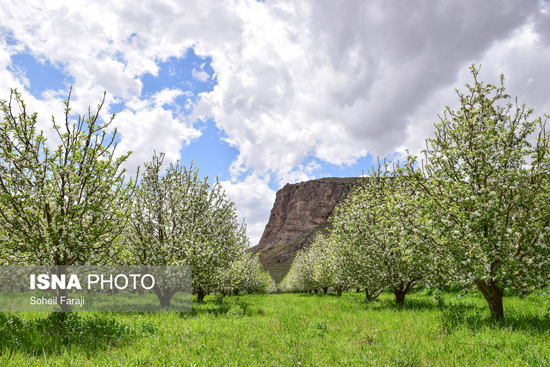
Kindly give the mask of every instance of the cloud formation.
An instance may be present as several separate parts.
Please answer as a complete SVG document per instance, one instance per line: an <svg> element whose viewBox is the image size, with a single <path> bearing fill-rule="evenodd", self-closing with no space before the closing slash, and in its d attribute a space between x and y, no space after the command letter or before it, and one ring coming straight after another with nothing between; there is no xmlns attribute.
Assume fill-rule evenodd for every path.
<svg viewBox="0 0 550 367"><path fill-rule="evenodd" d="M220 182L221 186L225 190L227 197L235 202L237 213L241 219L245 219L247 226L247 232L252 246L257 245L269 218L269 214L275 200L275 192L269 188L267 183L256 175L252 174L242 181L237 183L226 181Z"/></svg>
<svg viewBox="0 0 550 367"><path fill-rule="evenodd" d="M166 152L167 161L177 159L181 148L201 135L195 124L198 119L212 117L227 142L238 149L239 154L230 169L234 179L226 184L242 215L247 216L249 228L258 233L266 218L267 205L261 197L275 197L267 184L274 181L279 185L315 177L322 169L322 164L350 165L368 154L384 156L409 150L418 153L444 106L457 104L454 88L460 88L471 79L466 68L472 63L483 64L481 78L496 81L499 73L505 72L509 92L536 109L537 113L550 112L548 61L550 57L550 9L548 1L516 0L406 1L358 0L345 2L246 0L168 2L170 1L119 1L106 3L89 1L25 2L14 5L7 2L0 3L0 85L28 89L30 81L10 68L10 56L24 50L38 59L47 59L75 80L74 109L85 111L88 105L96 105L104 89L109 92L106 108L122 101L127 108L113 122L122 134L121 148L136 151L130 166L135 166L151 156L153 150ZM201 83L210 79L217 83L211 91L201 93L191 106L191 114L173 107L184 92L173 87L153 95L144 96L141 77L147 73L157 75L160 63L171 57L183 57L191 46L197 55L211 58L212 76L200 68L191 70L193 77ZM52 114L51 106L66 96L66 91L54 90L31 98L30 102L44 117ZM259 195L253 196L244 195L249 190Z"/></svg>
<svg viewBox="0 0 550 367"><path fill-rule="evenodd" d="M267 2L238 10L244 22L241 47L230 49L230 56L218 53L218 49L208 50L218 77L218 85L213 92L204 95L201 103L206 104L219 125L228 135L228 141L239 149L240 153L231 170L236 176L248 171L273 175L283 184L289 172L311 156L335 165L350 164L368 153L384 156L390 154L409 140L416 130L414 118L421 107L433 98L437 98L441 90L454 85L461 73L472 62L486 60L487 52L497 46L496 52L504 53L512 47L510 43L524 27L533 26L536 17L549 21L541 10L543 4L535 2L513 1L502 4L498 1L410 2L354 1L345 4L320 2ZM499 58L490 62L506 65L510 60ZM546 22L539 18L539 31L549 33L541 27ZM542 61L545 55L537 54ZM446 105L440 104L438 112ZM463 85L467 78L459 81Z"/></svg>

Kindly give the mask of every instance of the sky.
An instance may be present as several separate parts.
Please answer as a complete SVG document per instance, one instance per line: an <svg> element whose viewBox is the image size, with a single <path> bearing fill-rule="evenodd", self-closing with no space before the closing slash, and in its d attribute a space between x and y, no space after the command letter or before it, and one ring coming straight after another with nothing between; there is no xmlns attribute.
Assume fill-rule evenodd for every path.
<svg viewBox="0 0 550 367"><path fill-rule="evenodd" d="M52 116L63 117L63 103L72 85L71 105L74 112L85 114L89 107L95 108L107 91L102 117L117 113L111 127L118 129L118 152L134 151L124 166L131 175L157 152L166 153L165 164L179 160L187 167L192 161L212 183L216 176L235 205L240 219L246 221L251 245L257 244L266 225L277 190L290 183L325 177L357 177L371 168L377 156L401 160L408 151L419 155L445 107L458 108L456 89L465 90L464 84L472 82L469 65L481 65L480 80L496 83L503 72L508 93L535 110L535 117L550 112L550 2L546 0L394 0L349 0L343 1L293 0L167 1L163 0L63 1L0 0L0 99L9 99L10 88L16 88L23 96L29 110L37 112L39 127L54 145L55 138L50 131Z"/></svg>

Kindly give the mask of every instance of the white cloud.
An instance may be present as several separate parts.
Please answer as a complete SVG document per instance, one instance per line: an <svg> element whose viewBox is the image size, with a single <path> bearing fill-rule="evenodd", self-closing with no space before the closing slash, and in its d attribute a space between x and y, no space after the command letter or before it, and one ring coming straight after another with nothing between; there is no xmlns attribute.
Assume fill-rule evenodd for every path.
<svg viewBox="0 0 550 367"><path fill-rule="evenodd" d="M509 92L542 112L549 112L547 61L550 57L550 21L547 2L513 0L505 2L494 0L388 2L381 0L345 2L236 0L201 2L118 1L110 2L40 1L17 3L1 2L0 8L3 30L10 33L21 45L10 47L0 33L0 85L28 88L28 80L8 70L10 56L24 47L37 58L44 58L61 68L75 79L74 111L82 111L97 104L103 90L108 90L105 111L115 102L126 102L127 109L114 120L123 137L118 149L133 149L132 167L150 158L153 149L166 152L168 161L177 159L180 147L201 134L191 125L197 118L211 116L225 134L227 142L240 151L231 168L237 207L252 208L240 188L260 185L259 193L273 196L258 177L273 178L280 184L314 177L319 167L306 162L351 164L368 153L383 156L409 148L414 152L420 150L444 106L456 103L455 87L462 88L470 79L466 67L473 62L483 63L482 75L493 79L502 71L507 76ZM173 56L182 58L189 47L194 47L196 55L212 57L213 76L206 73L203 65L191 73L199 81L217 80L213 91L202 94L189 119L162 107L181 95L171 88L143 101L141 77L144 73L158 74L159 62ZM29 99L41 116L50 116L67 91L53 91ZM264 214L268 205L261 204Z"/></svg>
<svg viewBox="0 0 550 367"><path fill-rule="evenodd" d="M548 91L550 84L550 75L546 72L548 60L550 60L550 50L549 46L550 32L536 33L533 24L527 24L515 31L506 39L493 43L479 58L472 60L477 66L481 65L480 80L499 85L499 77L502 72L505 76L505 88L512 98L518 97L519 104L525 103L527 107L534 109L534 117L550 114L550 99ZM433 124L439 121L437 113L443 114L444 106L449 106L453 109L460 107L455 89L466 92L465 83L472 83L471 75L465 65L458 73L456 79L453 84L441 88L424 101L409 118L407 129L407 138L397 150L403 153L406 147L414 154L418 155L425 148L424 139L433 135L434 128ZM545 21L550 23L550 16L545 16Z"/></svg>
<svg viewBox="0 0 550 367"><path fill-rule="evenodd" d="M121 142L117 148L119 155L128 151L133 152L125 166L130 174L134 174L138 165L143 166L144 162L152 160L153 151L165 153L164 165L174 162L180 158L179 152L183 144L188 144L193 139L198 138L201 134L199 130L195 129L181 117L176 116L172 110L162 108L166 105L172 105L177 97L186 94L178 90L165 89L146 100L136 98L126 103L126 109L117 115L114 124L121 135Z"/></svg>
<svg viewBox="0 0 550 367"><path fill-rule="evenodd" d="M422 106L443 90L453 85L460 71L473 61L479 59L496 43L510 39L518 29L531 22L538 9L537 2L510 1L503 5L496 1L480 2L472 1L435 3L428 1L387 3L382 1L352 2L346 5L321 2L290 2L240 3L237 10L244 23L241 41L222 47L217 43L205 43L204 51L213 57L212 66L216 72L218 84L214 91L203 95L198 111L212 116L226 133L228 142L239 149L240 154L232 167L232 173L237 176L246 172L275 175L281 185L309 156L334 164L353 164L356 159L369 153L384 156L393 152L413 137L421 141L425 138L416 127L409 125ZM430 111L431 121L444 105Z"/></svg>
<svg viewBox="0 0 550 367"><path fill-rule="evenodd" d="M44 92L40 99L25 92L28 87L30 82L23 72L16 69L13 73L14 67L11 61L11 56L23 50L22 45L11 45L7 43L0 29L0 99L9 100L10 96L10 89L16 89L20 94L26 106L27 113L42 112L37 115L37 123L36 127L38 131L42 130L47 139L47 144L53 146L58 142L58 138L54 131L51 130L52 122L52 115L59 119L63 116L64 106L59 96L59 92L49 91ZM16 102L13 102L14 107ZM67 97L65 92L65 98Z"/></svg>
<svg viewBox="0 0 550 367"><path fill-rule="evenodd" d="M474 60L480 60L490 48L514 38L518 30L531 23L533 38L550 39L546 3L511 1L503 5L499 1L409 2L355 1L345 5L308 1L297 3L289 1L265 2L244 1L176 3L119 1L115 3L52 1L45 6L40 2L25 2L15 7L4 2L0 7L4 27L35 56L48 59L75 78L74 109L95 105L102 89L110 92L106 107L116 101L133 100L140 95L142 86L139 77L145 73L158 74L158 62L172 56L183 56L187 48L193 46L197 54L214 58L212 64L218 84L213 91L204 94L194 116L201 114L213 116L231 144L239 149L240 154L232 169L235 176L245 172L272 173L281 180L311 156L332 164L349 164L370 152L374 155L387 155L409 140L408 127L423 106L440 91L454 84L459 71ZM196 79L203 81L210 77L202 67L191 72ZM181 137L182 143L194 137Z"/></svg>
<svg viewBox="0 0 550 367"><path fill-rule="evenodd" d="M208 73L203 70L196 70L194 67L192 70L192 74L193 78L202 82L206 82L210 77Z"/></svg>
<svg viewBox="0 0 550 367"><path fill-rule="evenodd" d="M275 200L275 191L271 190L266 182L256 175L250 175L243 181L235 183L228 181L221 182L222 187L226 192L227 197L235 203L237 212L240 218L245 219L247 224L247 233L250 239L250 244L253 246L257 245L268 221L270 211Z"/></svg>

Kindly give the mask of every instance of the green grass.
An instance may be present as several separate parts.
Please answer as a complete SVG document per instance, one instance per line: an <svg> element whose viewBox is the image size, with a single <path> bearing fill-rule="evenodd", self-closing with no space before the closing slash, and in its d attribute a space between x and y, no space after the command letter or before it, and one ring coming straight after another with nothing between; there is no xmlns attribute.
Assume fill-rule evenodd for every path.
<svg viewBox="0 0 550 367"><path fill-rule="evenodd" d="M97 365L130 366L194 366L308 366L355 365L421 366L425 365L462 366L513 366L522 365L541 366L550 365L550 319L547 311L549 299L543 294L523 298L509 297L505 299L506 319L496 322L490 319L485 301L474 292L458 299L456 294L447 293L440 304L426 291L407 296L405 308L396 308L392 294L384 294L371 303L364 303L362 293L345 293L340 299L334 295L294 294L266 295L248 295L229 297L208 296L204 304L194 303L192 313L126 314L81 314L69 317L64 328L56 327L60 322L45 314L5 314L0 317L0 365L75 366Z"/></svg>

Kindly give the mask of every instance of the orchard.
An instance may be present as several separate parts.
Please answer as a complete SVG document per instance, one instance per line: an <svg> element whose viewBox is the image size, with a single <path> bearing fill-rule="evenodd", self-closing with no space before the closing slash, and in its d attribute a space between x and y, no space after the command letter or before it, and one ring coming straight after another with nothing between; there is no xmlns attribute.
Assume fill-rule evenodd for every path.
<svg viewBox="0 0 550 367"><path fill-rule="evenodd" d="M292 289L308 290L317 287L322 277L318 267L328 270L335 266L347 274L350 283L365 290L367 301L384 289L394 293L397 304L404 304L406 294L416 285L433 289L475 287L485 298L493 319L504 318L503 295L506 288L526 293L547 287L550 279L550 227L549 134L546 129L547 116L531 119L533 111L506 94L502 74L499 86L478 81L479 69L470 66L474 84L467 86L467 93L456 92L461 106L455 111L448 107L435 125L435 137L427 139L423 159L411 155L403 162L379 164L336 209L331 221L331 239L337 243L329 264L322 254L315 255L316 242L303 254L299 254L284 284L292 284Z"/></svg>

